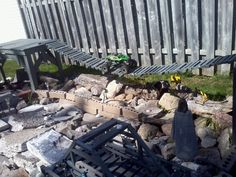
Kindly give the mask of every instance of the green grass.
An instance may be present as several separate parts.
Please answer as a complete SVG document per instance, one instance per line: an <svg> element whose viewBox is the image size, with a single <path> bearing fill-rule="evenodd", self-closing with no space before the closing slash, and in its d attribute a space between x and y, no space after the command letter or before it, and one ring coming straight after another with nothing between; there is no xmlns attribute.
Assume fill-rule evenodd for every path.
<svg viewBox="0 0 236 177"><path fill-rule="evenodd" d="M195 76L190 73L183 73L185 74L181 74L182 84L187 86L193 89L197 88L197 89L201 90L207 94L210 99L215 100L220 100L224 99L227 95L232 95L232 76L218 75L210 77L204 76ZM133 85L144 85L147 83L151 83L160 80L168 80L168 82L170 78L170 74L167 74L163 75L148 75L140 77L127 77L117 78L120 80L128 84ZM66 77L74 77L81 73L100 74L102 74L98 71L94 70L89 70L82 67L75 66L71 66L63 65L64 72ZM7 60L7 61L4 66L4 70L5 70L7 76L14 77L15 73L15 69L20 68L14 60ZM43 64L41 65L40 66L40 72L43 73L49 73L53 74L59 78L59 74L56 66L51 64Z"/></svg>

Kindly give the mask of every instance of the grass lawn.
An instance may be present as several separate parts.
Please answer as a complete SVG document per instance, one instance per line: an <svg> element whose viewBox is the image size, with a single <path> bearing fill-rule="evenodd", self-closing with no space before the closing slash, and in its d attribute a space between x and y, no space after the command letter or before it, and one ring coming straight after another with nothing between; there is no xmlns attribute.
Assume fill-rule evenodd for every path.
<svg viewBox="0 0 236 177"><path fill-rule="evenodd" d="M232 76L217 75L215 76L210 77L204 76L197 76L193 75L190 73L183 73L185 74L181 74L182 84L187 86L193 89L197 88L201 90L207 94L210 99L216 100L220 100L224 99L225 96L232 95ZM128 83L138 84L142 84L143 85L148 82L151 83L160 80L169 80L170 78L170 74L166 74L162 75L150 75L139 77L129 77L131 76L119 78L121 80ZM65 76L76 76L81 73L102 74L98 71L94 70L89 70L82 67L75 66L71 66L63 65ZM14 77L15 73L15 69L20 68L14 60L7 60L4 66L4 72L5 70L7 76ZM40 72L45 73L51 73L57 75L55 76L59 76L58 73L57 67L54 65L43 64L41 65L40 66Z"/></svg>

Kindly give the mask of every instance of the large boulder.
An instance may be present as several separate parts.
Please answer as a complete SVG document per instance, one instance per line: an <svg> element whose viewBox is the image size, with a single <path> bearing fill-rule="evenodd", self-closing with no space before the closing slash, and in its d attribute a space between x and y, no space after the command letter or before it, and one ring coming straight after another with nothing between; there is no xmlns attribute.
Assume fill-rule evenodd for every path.
<svg viewBox="0 0 236 177"><path fill-rule="evenodd" d="M113 98L119 93L123 86L123 84L118 82L119 81L114 80L112 81L107 85L106 90L107 94L106 92L106 97L109 98Z"/></svg>
<svg viewBox="0 0 236 177"><path fill-rule="evenodd" d="M142 137L141 138L148 141L154 138L155 137L158 130L158 127L150 124L142 124L138 130L138 134Z"/></svg>
<svg viewBox="0 0 236 177"><path fill-rule="evenodd" d="M177 108L178 106L179 101L180 99L178 97L174 96L169 93L164 93L159 102L159 105L163 107L165 109L169 111L169 110L173 110Z"/></svg>
<svg viewBox="0 0 236 177"><path fill-rule="evenodd" d="M226 156L227 155L227 151L231 148L232 144L231 139L232 141L232 128L227 128L223 130L217 140L218 140L218 147L220 151L222 158Z"/></svg>

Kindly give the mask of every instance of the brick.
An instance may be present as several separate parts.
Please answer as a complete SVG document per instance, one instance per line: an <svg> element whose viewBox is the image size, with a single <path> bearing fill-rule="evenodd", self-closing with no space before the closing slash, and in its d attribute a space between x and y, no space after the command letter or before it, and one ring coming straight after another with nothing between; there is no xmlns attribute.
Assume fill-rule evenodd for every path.
<svg viewBox="0 0 236 177"><path fill-rule="evenodd" d="M50 90L49 95L50 98L54 98L65 99L66 97L66 92L62 91L51 91Z"/></svg>

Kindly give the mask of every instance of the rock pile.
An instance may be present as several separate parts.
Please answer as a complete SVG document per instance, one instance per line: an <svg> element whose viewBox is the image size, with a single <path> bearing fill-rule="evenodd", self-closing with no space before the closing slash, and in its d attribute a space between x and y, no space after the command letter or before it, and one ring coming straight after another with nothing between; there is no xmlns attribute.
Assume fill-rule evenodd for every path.
<svg viewBox="0 0 236 177"><path fill-rule="evenodd" d="M174 116L174 112L178 105L179 97L173 94L167 93L169 85L164 82L156 83L156 87L152 86L143 87L139 86L128 86L116 80L109 81L106 77L102 76L87 74L82 74L73 80L69 80L60 90L66 91L69 93L99 100L105 103L122 106L139 111L143 116L139 119L129 119L122 117L114 117L130 123L137 131L140 136L153 151L166 159L176 161L179 163L195 170L207 165L212 164L219 166L221 161L226 155L231 146L232 126L232 117L228 114L232 108L232 102L226 101L221 103L212 101L208 101L203 105L198 103L199 97L186 96L190 111L195 115L195 127L197 135L199 139L199 153L194 162L185 162L175 158L175 145L171 137L172 125L172 120ZM56 100L48 98L39 98L38 104L32 105L19 110L17 114L10 115L1 119L0 124L1 137L0 142L1 161L0 176L7 176L10 172L12 177L17 171L18 177L35 176L40 173L39 167L43 164L45 165L52 164L59 160L62 157L55 154L63 155L70 146L73 140L79 137L107 120L105 116L89 114L78 108L73 102L63 99ZM58 81L52 79L51 88L56 88ZM200 159L204 159L205 164L199 163Z"/></svg>

